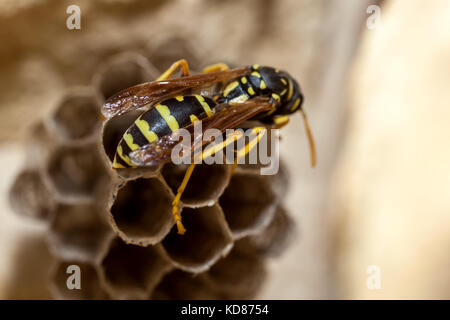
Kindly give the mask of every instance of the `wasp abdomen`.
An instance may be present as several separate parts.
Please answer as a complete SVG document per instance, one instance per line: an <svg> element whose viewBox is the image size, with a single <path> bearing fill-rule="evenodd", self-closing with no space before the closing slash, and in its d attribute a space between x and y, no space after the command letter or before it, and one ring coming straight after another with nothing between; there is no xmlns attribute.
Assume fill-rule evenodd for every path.
<svg viewBox="0 0 450 320"><path fill-rule="evenodd" d="M197 120L200 120L213 114L216 103L211 99L207 97L199 95L191 95L187 96L178 96L159 102L150 109L137 118L124 134L122 140L119 142L113 164L113 168L120 168L133 167L128 154L132 151L156 141L161 137L167 135L180 128L184 127Z"/></svg>

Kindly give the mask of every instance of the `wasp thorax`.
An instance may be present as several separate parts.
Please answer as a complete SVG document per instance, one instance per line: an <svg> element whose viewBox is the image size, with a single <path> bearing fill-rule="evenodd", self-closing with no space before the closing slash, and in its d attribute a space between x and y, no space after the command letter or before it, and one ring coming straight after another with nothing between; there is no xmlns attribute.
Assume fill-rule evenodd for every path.
<svg viewBox="0 0 450 320"><path fill-rule="evenodd" d="M272 108L266 112L255 116L254 119L262 120L265 122L274 122L274 116L289 115L300 109L303 99L300 88L296 80L288 73L272 67L262 66L256 64L249 67L250 71L245 75L238 78L234 79L225 85L220 96L217 99L219 103L228 103L232 104L241 103L259 97L269 97Z"/></svg>

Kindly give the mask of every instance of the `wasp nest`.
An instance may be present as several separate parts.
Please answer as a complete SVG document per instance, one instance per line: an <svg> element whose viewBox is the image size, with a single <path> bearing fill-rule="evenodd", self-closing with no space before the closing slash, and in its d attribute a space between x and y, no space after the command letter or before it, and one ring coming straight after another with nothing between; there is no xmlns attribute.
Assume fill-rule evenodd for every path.
<svg viewBox="0 0 450 320"><path fill-rule="evenodd" d="M27 141L29 145L26 165L11 188L11 202L16 212L49 222L48 244L57 261L51 273L51 287L55 298L66 299L176 299L251 298L255 296L265 277L265 257L279 252L284 245L291 221L280 205L287 183L283 168L275 176L262 176L256 166L239 166L231 178L229 165L198 165L181 199L183 222L187 230L184 236L177 235L171 210L171 203L187 167L170 164L150 168L111 170L111 161L121 136L137 116L134 112L102 123L99 109L104 99L124 88L154 79L173 61L182 57L187 58L195 70L197 59L188 45L177 40L166 43L147 54L125 53L113 57L102 65L95 73L92 87L69 89L48 118L36 124ZM71 265L78 265L81 271L81 290L68 290L66 283L68 276L67 267Z"/></svg>

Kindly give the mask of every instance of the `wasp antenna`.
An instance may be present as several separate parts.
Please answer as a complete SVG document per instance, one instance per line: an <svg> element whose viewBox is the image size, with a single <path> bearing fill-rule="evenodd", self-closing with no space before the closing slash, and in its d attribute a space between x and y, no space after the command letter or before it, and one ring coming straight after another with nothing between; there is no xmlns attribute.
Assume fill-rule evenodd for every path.
<svg viewBox="0 0 450 320"><path fill-rule="evenodd" d="M316 166L316 151L314 139L308 122L306 114L303 110L304 109L300 109L300 110L302 114L308 139L310 147L311 157L311 166L314 167Z"/></svg>

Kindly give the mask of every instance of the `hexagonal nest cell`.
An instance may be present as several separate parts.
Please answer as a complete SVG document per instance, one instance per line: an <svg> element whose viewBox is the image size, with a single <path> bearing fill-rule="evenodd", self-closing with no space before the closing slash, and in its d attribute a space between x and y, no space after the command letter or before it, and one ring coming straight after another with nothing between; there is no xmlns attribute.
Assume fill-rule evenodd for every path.
<svg viewBox="0 0 450 320"><path fill-rule="evenodd" d="M239 165L231 178L230 165L197 165L180 202L181 215L187 232L183 235L178 235L172 214L172 202L185 173L187 166L167 164L150 168L112 170L111 165L117 146L125 131L143 110L138 110L100 124L99 111L103 100L124 88L156 78L168 65L169 61L185 58L194 62L204 61L204 57L197 56L193 46L180 39L157 44L144 54L129 52L111 57L94 72L91 88L74 88L65 93L48 118L41 121L32 129L25 168L17 177L10 191L11 204L17 213L49 221L48 244L56 261L50 280L55 298L62 299L234 299L255 297L265 276L265 257L280 252L285 245L291 222L280 202L286 192L287 176L282 164L279 173L273 176L262 176L259 172L260 166ZM73 265L79 266L82 274L82 290L67 290L68 268ZM153 64L143 56L151 57Z"/></svg>
<svg viewBox="0 0 450 320"><path fill-rule="evenodd" d="M115 297L125 299L130 298L141 299L145 299L152 290L158 283L164 274L166 274L172 267L164 252L160 246L152 246L144 247L129 245L119 239L115 239L112 243L107 253L101 263L102 274L105 284Z"/></svg>
<svg viewBox="0 0 450 320"><path fill-rule="evenodd" d="M184 208L182 212L183 223L187 231L183 236L178 235L175 227L162 242L168 254L176 265L181 269L196 273L202 272L206 270L222 256L227 254L232 246L232 240L231 235L221 209L216 205L209 207L204 207L196 209Z"/></svg>
<svg viewBox="0 0 450 320"><path fill-rule="evenodd" d="M276 210L274 217L270 223L263 231L258 234L253 235L240 240L242 249L252 253L256 253L263 256L275 257L281 254L283 248L287 247L290 242L293 238L294 232L294 221L290 218L285 209L280 205Z"/></svg>
<svg viewBox="0 0 450 320"><path fill-rule="evenodd" d="M244 173L235 173L232 178L224 193L219 201L231 230L233 234L234 238L240 238L261 231L262 228L270 222L274 215L277 201L276 197L268 179L264 177L256 175Z"/></svg>
<svg viewBox="0 0 450 320"><path fill-rule="evenodd" d="M74 260L72 261L58 261L52 270L51 279L51 289L55 298L58 299L81 300L100 300L109 299L108 295L101 285L97 268L89 264ZM75 277L71 278L70 276L76 276L78 273L80 280L78 284Z"/></svg>
<svg viewBox="0 0 450 320"><path fill-rule="evenodd" d="M98 99L92 90L80 88L78 89L74 89L64 96L50 118L49 125L54 131L56 136L61 139L69 141L87 138L94 134L100 129L101 120L100 119L101 114Z"/></svg>
<svg viewBox="0 0 450 320"><path fill-rule="evenodd" d="M230 166L225 165L213 164L209 165L205 164L200 164L196 166L187 186L182 195L181 200L185 205L192 207L199 207L213 204L216 199L221 195L229 182L230 172ZM188 165L175 165L171 163L168 163L163 166L161 172L165 180L175 194L183 179Z"/></svg>
<svg viewBox="0 0 450 320"><path fill-rule="evenodd" d="M207 272L205 276L220 296L224 299L248 299L255 296L264 282L266 275L266 269L264 259L256 253L247 252L241 248L239 240L235 245L235 247L228 256L220 260Z"/></svg>
<svg viewBox="0 0 450 320"><path fill-rule="evenodd" d="M91 144L80 146L62 146L54 152L47 163L46 172L53 185L55 191L61 198L90 199L96 198L103 190L105 184L109 184L109 177L96 145Z"/></svg>
<svg viewBox="0 0 450 320"><path fill-rule="evenodd" d="M131 52L126 52L113 57L104 63L95 74L93 80L94 85L99 91L105 100L106 99L123 89L145 82L153 80L157 75L157 71L149 62L146 58L137 53Z"/></svg>
<svg viewBox="0 0 450 320"><path fill-rule="evenodd" d="M173 36L163 40L155 44L153 41L149 42L148 48L149 54L148 53L149 59L156 68L161 72L165 71L173 62L183 58L187 60L191 69L194 70L199 70L202 65L200 65L198 53L195 46L191 43L186 41L182 38L177 36Z"/></svg>
<svg viewBox="0 0 450 320"><path fill-rule="evenodd" d="M219 299L221 298L208 283L203 275L196 275L179 270L174 270L165 276L155 289L150 298L157 300L192 300Z"/></svg>
<svg viewBox="0 0 450 320"><path fill-rule="evenodd" d="M118 191L117 196L110 210L115 227L122 237L128 242L146 246L146 245L158 243L166 236L173 224L172 208L171 204L173 197L168 190L167 186L157 178L144 179L140 179L129 181Z"/></svg>
<svg viewBox="0 0 450 320"><path fill-rule="evenodd" d="M98 260L100 256L106 248L113 233L110 227L106 222L105 218L105 214L99 206L95 204L59 204L56 209L56 213L50 224L49 244L54 254L66 260L72 260L94 262Z"/></svg>
<svg viewBox="0 0 450 320"><path fill-rule="evenodd" d="M44 182L41 172L33 170L25 169L17 176L10 190L10 204L15 212L21 215L35 218L45 220L49 219L53 214L55 210L56 204L48 187Z"/></svg>

